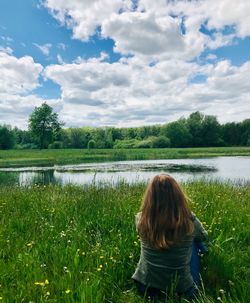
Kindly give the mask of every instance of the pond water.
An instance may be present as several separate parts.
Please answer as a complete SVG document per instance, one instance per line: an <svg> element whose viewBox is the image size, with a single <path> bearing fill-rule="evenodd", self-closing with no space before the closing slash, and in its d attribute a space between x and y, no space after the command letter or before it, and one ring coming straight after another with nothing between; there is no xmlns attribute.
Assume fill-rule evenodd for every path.
<svg viewBox="0 0 250 303"><path fill-rule="evenodd" d="M94 163L45 167L4 168L0 169L0 184L27 186L38 184L46 185L49 184L57 184L64 185L68 184L89 185L94 183L100 185L110 184L115 185L122 181L130 183L146 182L155 175L161 173L169 173L179 181L190 181L203 178L211 180L229 181L239 183L250 183L250 157L215 157L213 158L185 159L157 160L123 161L117 162Z"/></svg>

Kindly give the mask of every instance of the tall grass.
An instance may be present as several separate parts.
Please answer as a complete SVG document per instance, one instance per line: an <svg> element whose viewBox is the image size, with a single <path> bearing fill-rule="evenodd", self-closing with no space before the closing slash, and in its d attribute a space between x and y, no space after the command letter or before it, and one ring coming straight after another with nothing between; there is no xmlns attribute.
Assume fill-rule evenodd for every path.
<svg viewBox="0 0 250 303"><path fill-rule="evenodd" d="M131 280L131 276L136 266L140 253L139 240L134 227L134 216L139 207L145 184L134 185L120 184L117 188L92 186L87 188L72 186L36 186L28 188L14 187L0 187L0 302L76 302L99 303L106 302L127 303L148 301L138 296ZM191 206L194 211L208 229L211 242L209 254L202 259L202 274L204 287L197 302L205 303L216 302L234 303L241 302L247 303L250 297L249 290L250 273L249 268L249 238L250 190L249 186L236 186L231 184L209 183L201 181L183 185L192 201ZM171 298L168 302L174 302Z"/></svg>
<svg viewBox="0 0 250 303"><path fill-rule="evenodd" d="M207 148L176 148L142 149L95 149L91 150L85 149L70 149L50 150L52 149L44 150L7 150L9 151L0 150L0 167L15 167L36 165L43 166L58 164L71 164L75 163L112 161L135 160L169 159L190 158L210 157L217 156L250 156L250 147L213 147Z"/></svg>

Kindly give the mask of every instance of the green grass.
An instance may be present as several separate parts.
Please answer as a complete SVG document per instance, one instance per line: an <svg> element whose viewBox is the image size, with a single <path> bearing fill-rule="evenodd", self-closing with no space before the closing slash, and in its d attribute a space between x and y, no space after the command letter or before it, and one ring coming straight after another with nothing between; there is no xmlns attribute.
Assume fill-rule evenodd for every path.
<svg viewBox="0 0 250 303"><path fill-rule="evenodd" d="M7 150L9 151L0 150L0 167L18 167L35 165L44 166L58 164L74 164L88 162L118 161L121 160L139 160L162 159L194 158L220 156L250 156L250 147L219 147L217 148L177 148L155 149L126 149L122 150L118 149L95 149L91 150L83 149L73 149L51 150Z"/></svg>
<svg viewBox="0 0 250 303"><path fill-rule="evenodd" d="M131 278L139 257L139 242L134 225L134 216L139 207L145 184L133 185L122 184L116 188L107 187L99 188L94 186L87 188L72 186L61 187L57 186L37 186L28 188L0 186L0 302L72 302L101 303L105 302L124 303L139 303L145 301L136 294ZM222 302L226 303L249 302L250 260L249 241L250 187L200 181L184 184L185 189L193 202L191 207L207 228L212 243L209 254L202 259L203 267L202 273L204 289L196 303Z"/></svg>

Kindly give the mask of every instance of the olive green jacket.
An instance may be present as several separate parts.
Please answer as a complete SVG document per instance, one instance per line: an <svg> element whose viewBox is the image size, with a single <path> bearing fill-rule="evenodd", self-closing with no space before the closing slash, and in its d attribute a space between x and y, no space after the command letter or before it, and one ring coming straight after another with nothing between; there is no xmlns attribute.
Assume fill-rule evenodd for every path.
<svg viewBox="0 0 250 303"><path fill-rule="evenodd" d="M176 284L175 290L180 293L188 290L194 284L190 271L190 263L192 251L192 244L194 240L204 241L207 237L207 233L199 220L193 214L192 218L194 225L194 230L192 234L186 236L177 244L173 244L170 248L161 250L153 248L145 241L141 239L141 249L140 258L135 272L132 277L135 280L147 286L165 290L170 286L174 280ZM139 212L136 216L136 226L137 226L140 216Z"/></svg>

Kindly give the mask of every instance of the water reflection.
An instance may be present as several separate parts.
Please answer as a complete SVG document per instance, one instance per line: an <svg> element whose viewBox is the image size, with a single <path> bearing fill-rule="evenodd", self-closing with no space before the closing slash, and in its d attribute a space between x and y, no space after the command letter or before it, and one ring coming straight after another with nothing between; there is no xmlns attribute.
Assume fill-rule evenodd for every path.
<svg viewBox="0 0 250 303"><path fill-rule="evenodd" d="M5 184L12 185L17 184L21 186L29 186L35 184L45 185L50 184L59 184L63 185L70 184L86 185L93 184L110 184L114 185L123 181L130 183L146 182L158 173L168 173L180 181L185 181L194 180L202 178L209 179L219 179L224 181L243 182L250 182L250 157L217 157L215 158L162 160L128 161L72 165L49 167L45 168L37 167L30 167L15 169L0 169L0 184Z"/></svg>

